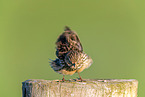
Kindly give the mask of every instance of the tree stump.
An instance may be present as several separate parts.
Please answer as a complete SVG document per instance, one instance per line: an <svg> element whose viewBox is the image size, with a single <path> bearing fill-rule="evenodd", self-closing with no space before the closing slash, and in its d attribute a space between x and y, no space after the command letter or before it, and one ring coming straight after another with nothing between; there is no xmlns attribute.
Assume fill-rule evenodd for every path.
<svg viewBox="0 0 145 97"><path fill-rule="evenodd" d="M23 97L137 97L137 95L138 81L134 79L84 79L84 81L82 82L78 82L76 79L68 80L64 82L62 82L58 80L52 80L54 81L48 80L33 79L31 80L27 80L24 82L22 82L22 89Z"/></svg>

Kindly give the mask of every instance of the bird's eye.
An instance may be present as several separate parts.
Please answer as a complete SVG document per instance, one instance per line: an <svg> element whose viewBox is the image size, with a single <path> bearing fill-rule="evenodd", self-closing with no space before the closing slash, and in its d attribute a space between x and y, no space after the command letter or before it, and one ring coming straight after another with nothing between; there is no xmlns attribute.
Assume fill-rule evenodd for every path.
<svg viewBox="0 0 145 97"><path fill-rule="evenodd" d="M75 64L76 63L72 64L75 68Z"/></svg>

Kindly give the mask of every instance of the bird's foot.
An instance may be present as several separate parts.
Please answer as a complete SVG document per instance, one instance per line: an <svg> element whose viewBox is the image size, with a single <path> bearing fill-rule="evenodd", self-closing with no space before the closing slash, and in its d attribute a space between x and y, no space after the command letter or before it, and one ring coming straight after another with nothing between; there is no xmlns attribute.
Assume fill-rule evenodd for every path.
<svg viewBox="0 0 145 97"><path fill-rule="evenodd" d="M81 77L80 78L79 77L77 81L82 82L83 80Z"/></svg>
<svg viewBox="0 0 145 97"><path fill-rule="evenodd" d="M60 81L64 82L66 80L64 78Z"/></svg>

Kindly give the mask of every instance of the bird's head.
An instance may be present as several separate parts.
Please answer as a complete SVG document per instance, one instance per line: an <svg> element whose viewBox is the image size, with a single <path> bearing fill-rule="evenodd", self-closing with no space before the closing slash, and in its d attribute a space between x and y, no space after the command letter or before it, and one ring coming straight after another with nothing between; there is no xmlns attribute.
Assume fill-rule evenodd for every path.
<svg viewBox="0 0 145 97"><path fill-rule="evenodd" d="M80 56L80 52L74 51L69 51L65 57L65 61L69 67L76 68L78 64Z"/></svg>

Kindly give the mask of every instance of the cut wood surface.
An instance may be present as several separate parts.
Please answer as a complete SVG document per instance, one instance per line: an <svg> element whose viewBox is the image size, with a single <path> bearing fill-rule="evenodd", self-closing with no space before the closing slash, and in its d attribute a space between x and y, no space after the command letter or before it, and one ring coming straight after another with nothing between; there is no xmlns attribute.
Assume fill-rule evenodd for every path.
<svg viewBox="0 0 145 97"><path fill-rule="evenodd" d="M76 81L77 79L68 80L64 82L62 82L58 80L49 80L33 79L29 79L31 80L27 80L23 82L22 83L22 97L137 97L137 95L138 81L134 79L85 79L83 80L85 81L81 82Z"/></svg>

